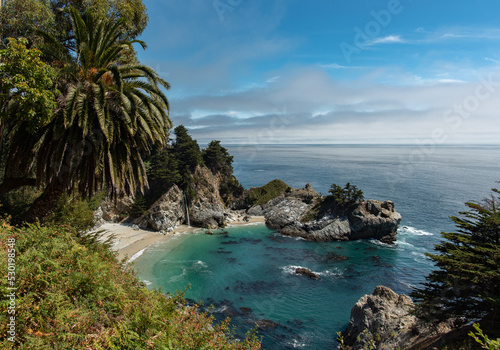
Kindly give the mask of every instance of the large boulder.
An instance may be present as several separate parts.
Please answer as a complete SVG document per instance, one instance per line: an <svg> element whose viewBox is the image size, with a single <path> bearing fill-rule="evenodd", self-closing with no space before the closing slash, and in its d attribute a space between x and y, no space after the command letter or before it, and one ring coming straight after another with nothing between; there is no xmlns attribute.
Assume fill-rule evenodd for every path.
<svg viewBox="0 0 500 350"><path fill-rule="evenodd" d="M158 231L164 231L169 232L174 230L177 226L185 221L186 216L184 196L182 191L175 185L174 185L154 203L152 207L135 222L143 229L150 229Z"/></svg>
<svg viewBox="0 0 500 350"><path fill-rule="evenodd" d="M344 340L346 344L351 345L353 350L358 349L370 348L368 344L374 344L376 349L397 349L400 344L408 342L411 335L411 330L417 325L417 318L409 313L414 305L412 301L408 296L403 294L399 295L390 289L384 286L377 286L372 295L364 295L354 306L351 311L350 321L347 328L343 334Z"/></svg>
<svg viewBox="0 0 500 350"><path fill-rule="evenodd" d="M421 349L434 348L433 346L427 347L441 336L452 330L452 322L427 324L411 314L414 304L410 297L403 294L399 295L389 288L384 286L377 286L372 295L365 295L352 307L350 321L346 329L342 334L345 344L354 350L369 349L382 350L405 349Z"/></svg>

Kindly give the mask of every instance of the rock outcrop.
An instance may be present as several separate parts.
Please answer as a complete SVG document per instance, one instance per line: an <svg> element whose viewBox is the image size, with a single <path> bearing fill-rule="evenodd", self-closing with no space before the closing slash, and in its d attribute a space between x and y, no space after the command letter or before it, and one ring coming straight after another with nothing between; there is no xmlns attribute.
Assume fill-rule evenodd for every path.
<svg viewBox="0 0 500 350"><path fill-rule="evenodd" d="M112 199L106 198L101 204L94 212L94 220L97 227L105 222L120 222L126 218L127 218L134 200L132 196L126 196L118 198Z"/></svg>
<svg viewBox="0 0 500 350"><path fill-rule="evenodd" d="M351 349L355 350L368 349L385 350L417 348L427 340L431 340L451 330L451 325L447 323L436 325L425 324L410 313L414 306L413 302L408 296L403 294L399 295L386 286L377 286L372 294L363 296L354 306L351 311L350 321L347 328L342 334L345 344Z"/></svg>
<svg viewBox="0 0 500 350"><path fill-rule="evenodd" d="M185 221L186 215L185 205L183 193L176 185L174 185L154 203L148 211L135 221L141 228L145 229L149 228L158 231L172 232L177 226Z"/></svg>
<svg viewBox="0 0 500 350"><path fill-rule="evenodd" d="M189 203L189 211L191 223L192 225L210 229L215 228L224 227L226 224L226 211L223 200L220 195L220 190L221 178L213 174L208 168L199 166L195 169L194 176L195 179L194 186L195 195L194 200Z"/></svg>
<svg viewBox="0 0 500 350"><path fill-rule="evenodd" d="M397 229L401 221L401 216L394 208L394 203L390 201L367 200L360 203L346 211L338 209L334 204L329 202L327 197L322 198L308 185L303 189L290 191L284 196L273 199L263 206L263 210L267 225L271 228L279 230L281 234L299 236L312 241L353 240L374 238L386 243L390 243L396 240Z"/></svg>

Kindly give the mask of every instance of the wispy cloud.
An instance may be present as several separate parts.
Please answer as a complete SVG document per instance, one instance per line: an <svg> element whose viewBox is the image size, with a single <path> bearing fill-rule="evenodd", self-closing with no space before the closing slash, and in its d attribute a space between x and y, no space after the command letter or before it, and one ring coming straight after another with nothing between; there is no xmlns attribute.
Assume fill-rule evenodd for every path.
<svg viewBox="0 0 500 350"><path fill-rule="evenodd" d="M400 35L390 35L388 36L377 38L375 38L366 45L370 46L382 44L404 43L406 42L406 41L402 39Z"/></svg>
<svg viewBox="0 0 500 350"><path fill-rule="evenodd" d="M337 63L333 63L329 64L319 64L318 66L322 68L329 69L363 69L367 67L357 66L349 66L341 65Z"/></svg>

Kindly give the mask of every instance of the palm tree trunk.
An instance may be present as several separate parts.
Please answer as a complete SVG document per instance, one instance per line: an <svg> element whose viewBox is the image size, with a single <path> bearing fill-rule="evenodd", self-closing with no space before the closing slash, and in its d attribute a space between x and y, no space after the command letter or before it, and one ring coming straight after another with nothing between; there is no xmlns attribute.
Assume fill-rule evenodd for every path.
<svg viewBox="0 0 500 350"><path fill-rule="evenodd" d="M26 212L22 215L21 220L22 223L33 223L37 221L43 221L51 211L54 207L59 199L61 198L65 191L65 186L63 186L63 182L58 180L54 180L48 185L42 194L37 198Z"/></svg>

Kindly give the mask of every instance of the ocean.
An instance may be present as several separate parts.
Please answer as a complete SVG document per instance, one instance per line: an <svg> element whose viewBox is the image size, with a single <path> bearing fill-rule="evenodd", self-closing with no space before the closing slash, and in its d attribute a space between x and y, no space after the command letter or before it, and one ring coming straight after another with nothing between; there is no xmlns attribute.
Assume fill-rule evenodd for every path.
<svg viewBox="0 0 500 350"><path fill-rule="evenodd" d="M385 285L400 293L408 293L423 281L434 265L425 256L440 240L440 232L454 230L454 224L449 218L466 209L464 202L486 198L500 179L500 146L457 146L309 145L225 145L234 159L234 174L246 188L261 186L274 179L281 179L294 188L304 187L309 182L318 193L327 194L332 183L344 186L348 181L363 190L366 199L392 200L403 218L395 245L386 245L373 240L349 242L313 242L282 236L262 224L229 228L211 236L202 232L179 235L167 242L150 248L133 263L139 277L151 288L161 288L166 294L186 289L185 296L194 302L203 302L204 308L211 311L217 319L231 318L239 336L259 325L258 334L263 337L263 348L271 350L286 349L324 350L336 348L336 332L346 328L353 304L365 294L371 294L377 285ZM319 281L292 274L295 267L306 267L320 275ZM334 254L346 257L337 261L328 258Z"/></svg>

